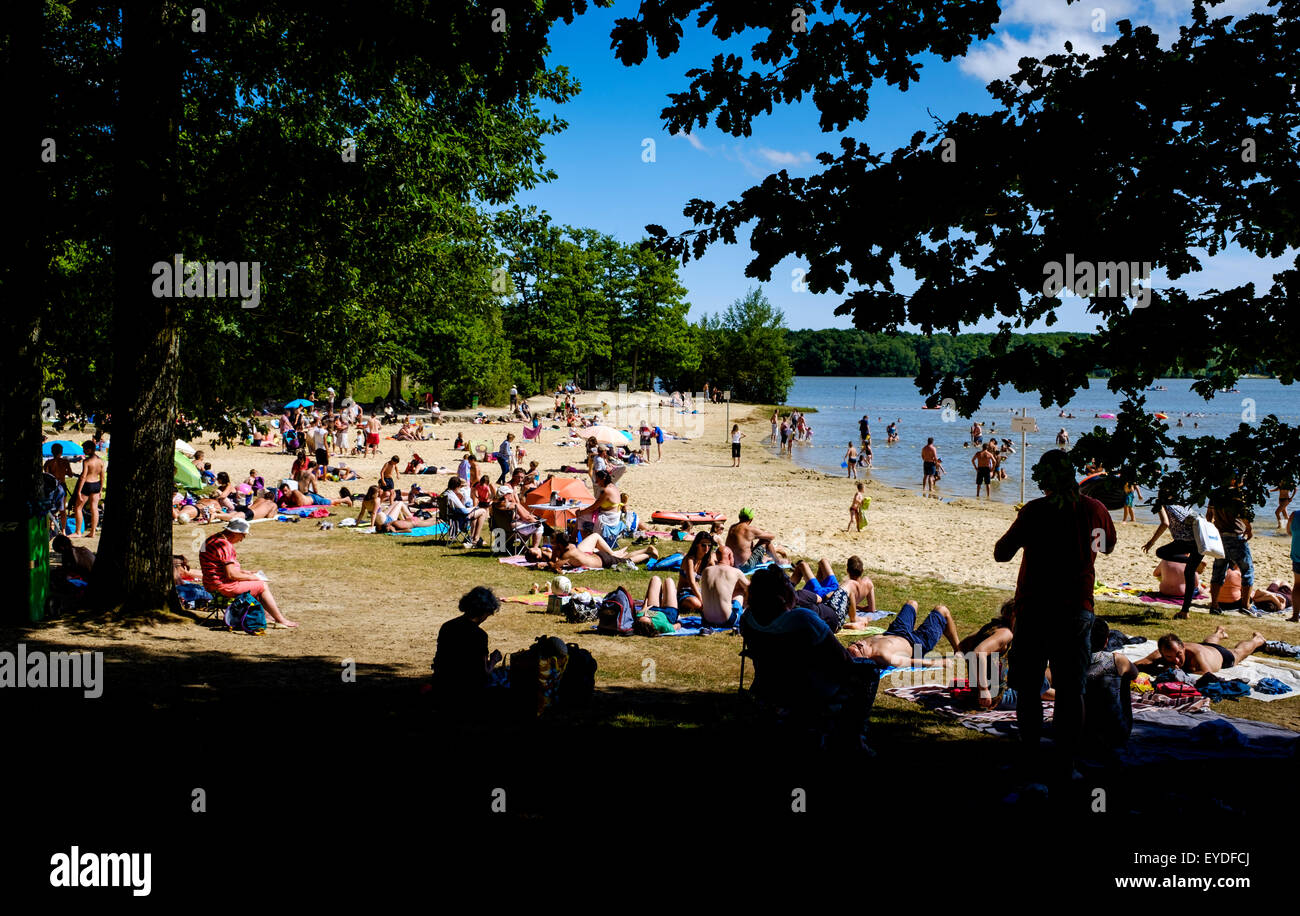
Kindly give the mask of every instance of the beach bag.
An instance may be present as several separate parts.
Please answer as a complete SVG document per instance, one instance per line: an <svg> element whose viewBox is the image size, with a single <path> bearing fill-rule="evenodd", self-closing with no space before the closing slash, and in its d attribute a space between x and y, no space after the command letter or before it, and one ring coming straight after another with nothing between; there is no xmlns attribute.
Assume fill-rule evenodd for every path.
<svg viewBox="0 0 1300 916"><path fill-rule="evenodd" d="M264 635L266 628L266 617L264 608L259 599L248 593L240 593L226 609L224 621L227 628L232 631L246 633L250 635Z"/></svg>
<svg viewBox="0 0 1300 916"><path fill-rule="evenodd" d="M608 594L601 604L597 614L597 631L603 634L628 636L632 634L634 619L634 603L626 588L621 585Z"/></svg>
<svg viewBox="0 0 1300 916"><path fill-rule="evenodd" d="M1221 559L1227 557L1220 534L1216 527L1205 518L1196 515L1192 520L1194 540L1199 554L1213 558Z"/></svg>
<svg viewBox="0 0 1300 916"><path fill-rule="evenodd" d="M570 623L590 623L597 620L599 607L593 596L583 595L581 600L575 595L567 602L563 610L566 621Z"/></svg>

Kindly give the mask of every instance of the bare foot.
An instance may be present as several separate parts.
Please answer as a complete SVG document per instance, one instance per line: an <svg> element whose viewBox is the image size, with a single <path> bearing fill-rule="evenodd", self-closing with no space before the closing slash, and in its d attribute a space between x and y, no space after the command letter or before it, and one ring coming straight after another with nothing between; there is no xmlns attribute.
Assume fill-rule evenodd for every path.
<svg viewBox="0 0 1300 916"><path fill-rule="evenodd" d="M280 625L287 628L295 628L299 626L299 624L284 617L283 619L276 621Z"/></svg>
<svg viewBox="0 0 1300 916"><path fill-rule="evenodd" d="M1252 633L1252 640L1256 640L1262 643L1267 641L1265 637L1260 632L1256 631Z"/></svg>
<svg viewBox="0 0 1300 916"><path fill-rule="evenodd" d="M1220 625L1216 629L1213 635L1220 638L1224 637L1228 634L1224 626Z"/></svg>
<svg viewBox="0 0 1300 916"><path fill-rule="evenodd" d="M1173 619L1188 619L1190 614L1186 611L1181 611L1173 615Z"/></svg>
<svg viewBox="0 0 1300 916"><path fill-rule="evenodd" d="M652 557L655 558L659 558L659 553L657 549L654 545L650 545L646 548L646 552Z"/></svg>

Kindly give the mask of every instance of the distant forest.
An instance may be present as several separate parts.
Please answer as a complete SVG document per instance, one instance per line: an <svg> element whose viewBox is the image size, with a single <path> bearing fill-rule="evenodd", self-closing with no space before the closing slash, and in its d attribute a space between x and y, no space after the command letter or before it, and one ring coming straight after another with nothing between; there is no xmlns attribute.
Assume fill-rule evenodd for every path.
<svg viewBox="0 0 1300 916"><path fill-rule="evenodd" d="M843 376L912 377L918 374L923 364L929 363L934 371L963 374L974 359L987 353L994 335L985 333L969 333L928 337L920 334L900 333L895 335L871 333L854 329L787 330L791 362L796 376ZM1013 337L1012 348L1030 343L1045 347L1055 355L1068 340L1088 338L1089 334L1074 332L1017 334ZM1172 378L1190 378L1202 375L1203 368L1184 370L1170 374ZM1099 366L1093 373L1098 377L1108 377L1109 371Z"/></svg>

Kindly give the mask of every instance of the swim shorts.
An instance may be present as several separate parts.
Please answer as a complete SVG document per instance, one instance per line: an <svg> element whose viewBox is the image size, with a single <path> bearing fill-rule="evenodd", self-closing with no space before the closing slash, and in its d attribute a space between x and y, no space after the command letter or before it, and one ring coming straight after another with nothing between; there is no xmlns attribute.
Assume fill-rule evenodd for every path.
<svg viewBox="0 0 1300 916"><path fill-rule="evenodd" d="M934 462L927 461L923 462L924 468L923 472L925 477L932 477L937 476L937 466Z"/></svg>
<svg viewBox="0 0 1300 916"><path fill-rule="evenodd" d="M976 481L977 487L982 484L987 484L991 482L991 468L987 467L976 467L977 474Z"/></svg>
<svg viewBox="0 0 1300 916"><path fill-rule="evenodd" d="M379 444L380 438L378 433L366 433L366 443L370 446L376 446Z"/></svg>

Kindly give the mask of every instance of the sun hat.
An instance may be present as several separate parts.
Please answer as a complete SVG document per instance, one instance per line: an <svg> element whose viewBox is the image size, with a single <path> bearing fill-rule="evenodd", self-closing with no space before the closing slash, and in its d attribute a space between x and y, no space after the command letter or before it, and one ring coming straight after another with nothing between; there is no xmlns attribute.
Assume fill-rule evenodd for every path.
<svg viewBox="0 0 1300 916"><path fill-rule="evenodd" d="M237 518L229 521L223 530L234 533L238 533L248 535L250 528L248 521L242 518Z"/></svg>

